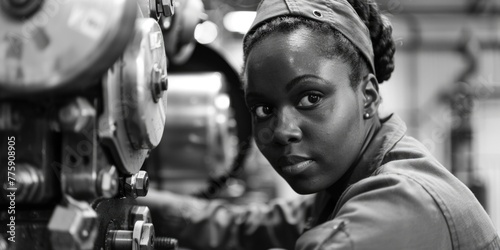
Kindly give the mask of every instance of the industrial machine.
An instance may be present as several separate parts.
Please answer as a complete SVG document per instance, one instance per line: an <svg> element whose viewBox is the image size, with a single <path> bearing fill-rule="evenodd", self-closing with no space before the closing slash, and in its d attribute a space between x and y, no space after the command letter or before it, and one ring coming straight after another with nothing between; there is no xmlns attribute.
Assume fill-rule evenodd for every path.
<svg viewBox="0 0 500 250"><path fill-rule="evenodd" d="M156 235L148 207L137 205L135 198L147 195L149 184L148 172L141 170L144 161L161 140L166 119L166 91L168 87L166 46L164 36L175 10L173 0L0 0L0 166L1 202L0 221L3 226L0 232L0 250L77 249L115 250L176 249L176 240Z"/></svg>

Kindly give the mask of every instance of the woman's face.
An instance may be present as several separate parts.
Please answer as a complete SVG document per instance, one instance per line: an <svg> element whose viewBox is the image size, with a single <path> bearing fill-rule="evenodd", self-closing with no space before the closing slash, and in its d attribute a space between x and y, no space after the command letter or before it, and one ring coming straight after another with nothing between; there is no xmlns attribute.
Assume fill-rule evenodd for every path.
<svg viewBox="0 0 500 250"><path fill-rule="evenodd" d="M351 66L340 59L329 59L321 54L321 46L327 46L322 37L306 28L301 28L295 31L284 34L273 34L258 43L249 54L246 68L247 82L245 93L247 103L252 112L253 132L258 147L274 168L291 186L295 191L302 194L318 192L334 184L359 157L365 134L363 118L363 99L360 88L353 89L349 78Z"/></svg>

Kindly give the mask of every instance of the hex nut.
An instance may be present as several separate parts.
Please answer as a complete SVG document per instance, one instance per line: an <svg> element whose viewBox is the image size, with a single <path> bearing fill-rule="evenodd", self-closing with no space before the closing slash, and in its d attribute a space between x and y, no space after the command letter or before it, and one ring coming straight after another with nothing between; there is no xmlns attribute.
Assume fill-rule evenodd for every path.
<svg viewBox="0 0 500 250"><path fill-rule="evenodd" d="M133 175L126 177L124 181L123 182L123 191L125 196L133 198L142 197L147 195L148 190L149 186L149 182L148 173L142 170L137 173Z"/></svg>
<svg viewBox="0 0 500 250"><path fill-rule="evenodd" d="M163 75L163 71L157 63L153 66L151 73L151 88L154 102L158 102L163 96L164 92L168 86L164 86L163 81L164 76Z"/></svg>
<svg viewBox="0 0 500 250"><path fill-rule="evenodd" d="M131 225L133 225L138 221L143 221L147 223L151 223L152 221L150 211L148 207L146 206L134 206L130 211Z"/></svg>
<svg viewBox="0 0 500 250"><path fill-rule="evenodd" d="M153 250L155 233L153 224L151 223L143 223L142 228L141 235L139 245L139 250Z"/></svg>
<svg viewBox="0 0 500 250"><path fill-rule="evenodd" d="M71 206L69 207L57 206L49 222L48 226L51 237L52 248L56 250L88 250L92 249L97 235L97 213L87 204L81 204L78 206Z"/></svg>
<svg viewBox="0 0 500 250"><path fill-rule="evenodd" d="M95 118L96 112L94 108L86 99L82 98L76 98L75 100L60 109L58 114L61 127L64 131L81 132L87 125L93 116Z"/></svg>
<svg viewBox="0 0 500 250"><path fill-rule="evenodd" d="M133 243L132 249L135 250L139 250L140 248L140 241L142 236L143 226L146 223L143 221L138 221L134 223L134 224L132 232L132 245Z"/></svg>
<svg viewBox="0 0 500 250"><path fill-rule="evenodd" d="M133 198L137 198L136 185L136 175L132 175L127 177L126 177L123 184L124 192L125 196Z"/></svg>
<svg viewBox="0 0 500 250"><path fill-rule="evenodd" d="M164 74L161 78L161 88L163 91L167 91L168 89L169 84L168 77L165 75Z"/></svg>
<svg viewBox="0 0 500 250"><path fill-rule="evenodd" d="M118 190L118 174L116 169L113 165L109 170L103 170L99 173L100 175L100 184L99 182L100 187L98 189L101 195L106 198L111 198L115 196L117 194Z"/></svg>
<svg viewBox="0 0 500 250"><path fill-rule="evenodd" d="M160 0L162 5L163 9L162 13L164 17L169 17L173 15L174 15L175 11L174 4L174 0Z"/></svg>
<svg viewBox="0 0 500 250"><path fill-rule="evenodd" d="M149 186L149 180L148 173L145 171L140 170L136 175L136 180L135 185L136 195L140 197L143 197L147 195Z"/></svg>
<svg viewBox="0 0 500 250"><path fill-rule="evenodd" d="M157 20L159 19L160 15L157 8L160 7L157 4L156 0L152 1L149 1L149 16L154 19Z"/></svg>

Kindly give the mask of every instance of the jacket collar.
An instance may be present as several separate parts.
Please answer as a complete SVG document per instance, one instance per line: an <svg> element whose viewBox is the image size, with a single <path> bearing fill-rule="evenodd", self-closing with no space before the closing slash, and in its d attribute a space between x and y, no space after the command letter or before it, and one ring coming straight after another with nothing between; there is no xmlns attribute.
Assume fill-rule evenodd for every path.
<svg viewBox="0 0 500 250"><path fill-rule="evenodd" d="M381 164L386 154L402 139L406 132L407 128L404 122L395 114L393 114L381 120L382 127L372 139L367 148L356 165L353 167L352 172L347 182L347 187L371 175Z"/></svg>
<svg viewBox="0 0 500 250"><path fill-rule="evenodd" d="M327 220L332 214L340 197L349 186L363 179L368 177L374 173L376 169L380 167L385 156L405 135L407 128L404 122L397 115L393 114L381 120L381 127L378 132L374 135L372 139L356 165L350 168L338 182L328 189L317 194L315 204L313 210L313 216L311 223L306 228L319 224Z"/></svg>

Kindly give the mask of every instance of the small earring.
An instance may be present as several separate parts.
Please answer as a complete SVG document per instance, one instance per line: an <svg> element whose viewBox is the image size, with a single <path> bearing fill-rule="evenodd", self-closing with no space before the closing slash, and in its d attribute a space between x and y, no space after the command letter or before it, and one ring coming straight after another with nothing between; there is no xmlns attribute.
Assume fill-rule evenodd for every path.
<svg viewBox="0 0 500 250"><path fill-rule="evenodd" d="M370 114L369 113L365 113L364 116L365 120L366 119L370 118Z"/></svg>

